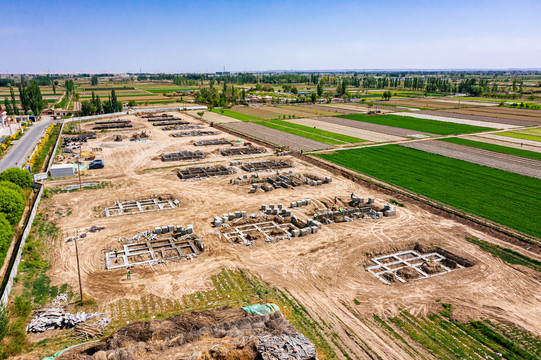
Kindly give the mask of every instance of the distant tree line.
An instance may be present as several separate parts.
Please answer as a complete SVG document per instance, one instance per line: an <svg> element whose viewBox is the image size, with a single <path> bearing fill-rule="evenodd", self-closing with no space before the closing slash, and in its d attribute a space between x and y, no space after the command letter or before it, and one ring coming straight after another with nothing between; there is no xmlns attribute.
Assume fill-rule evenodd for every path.
<svg viewBox="0 0 541 360"><path fill-rule="evenodd" d="M81 102L81 110L80 112L81 116L86 116L94 114L111 113L118 112L122 111L122 103L118 99L116 95L115 90L112 90L108 100L102 102L99 96L92 92L92 100L86 100Z"/></svg>

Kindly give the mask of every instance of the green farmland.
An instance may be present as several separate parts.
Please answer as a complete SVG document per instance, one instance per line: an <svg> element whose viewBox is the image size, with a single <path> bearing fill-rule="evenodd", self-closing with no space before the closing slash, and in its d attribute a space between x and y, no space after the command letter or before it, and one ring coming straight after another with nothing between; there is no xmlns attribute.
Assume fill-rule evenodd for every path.
<svg viewBox="0 0 541 360"><path fill-rule="evenodd" d="M482 149L512 155L533 159L541 161L541 153L538 152L519 149L498 145L476 141L460 138L447 138L439 140L448 142Z"/></svg>
<svg viewBox="0 0 541 360"><path fill-rule="evenodd" d="M293 123L288 121L278 120L271 121L258 122L258 124L275 129L300 136L308 138L325 143L333 145L341 145L349 143L357 143L366 142L366 140L361 139L345 135L327 131Z"/></svg>
<svg viewBox="0 0 541 360"><path fill-rule="evenodd" d="M478 215L537 237L541 237L541 229L538 222L541 217L541 180L438 155L396 145L387 145L375 147L338 151L331 154L320 154L316 156L404 188L465 211Z"/></svg>
<svg viewBox="0 0 541 360"><path fill-rule="evenodd" d="M238 120L245 121L259 121L264 120L257 117L252 116L229 110L223 109L213 109L212 112L213 112L234 118Z"/></svg>
<svg viewBox="0 0 541 360"><path fill-rule="evenodd" d="M350 115L337 116L342 118L389 126L390 126L424 132L432 134L445 135L462 134L475 133L493 130L495 129L455 123L433 120L409 117L410 116L386 115L369 116L362 114L348 114Z"/></svg>

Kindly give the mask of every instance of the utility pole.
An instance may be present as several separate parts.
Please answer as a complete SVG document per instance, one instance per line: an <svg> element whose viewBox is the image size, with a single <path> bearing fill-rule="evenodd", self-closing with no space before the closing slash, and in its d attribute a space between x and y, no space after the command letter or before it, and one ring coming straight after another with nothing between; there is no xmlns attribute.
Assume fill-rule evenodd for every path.
<svg viewBox="0 0 541 360"><path fill-rule="evenodd" d="M76 258L77 262L78 278L79 282L80 298L80 304L82 307L83 303L83 296L81 278L79 260L78 247L77 243L77 239L75 239Z"/></svg>
<svg viewBox="0 0 541 360"><path fill-rule="evenodd" d="M80 152L78 162L78 172L79 186L79 190L82 190L81 173L81 167L82 149L82 143L81 124L81 118L79 115L79 134Z"/></svg>

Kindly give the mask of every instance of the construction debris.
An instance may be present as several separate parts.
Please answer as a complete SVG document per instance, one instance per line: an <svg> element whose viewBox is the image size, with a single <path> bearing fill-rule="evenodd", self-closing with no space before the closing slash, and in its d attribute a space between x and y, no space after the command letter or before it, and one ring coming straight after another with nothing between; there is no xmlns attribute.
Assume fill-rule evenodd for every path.
<svg viewBox="0 0 541 360"><path fill-rule="evenodd" d="M75 315L65 312L63 308L59 307L53 307L40 310L34 311L35 316L26 328L27 332L39 333L47 330L68 328L72 328L79 323L87 321L101 315L105 315L105 313L94 313L78 312Z"/></svg>
<svg viewBox="0 0 541 360"><path fill-rule="evenodd" d="M99 121L95 122L95 127L94 125L93 129L103 129L122 128L133 127L130 120L114 120L110 121Z"/></svg>
<svg viewBox="0 0 541 360"><path fill-rule="evenodd" d="M252 162L244 162L241 167L244 171L251 172L266 171L270 170L286 168L293 167L293 163L280 160L281 161L273 160L266 160L268 161Z"/></svg>
<svg viewBox="0 0 541 360"><path fill-rule="evenodd" d="M317 357L317 352L313 343L301 333L298 332L292 336L284 334L278 336L268 335L258 337L257 351L262 360L300 359L305 360L315 360Z"/></svg>
<svg viewBox="0 0 541 360"><path fill-rule="evenodd" d="M199 125L183 125L179 126L166 126L161 129L167 131L172 130L184 130L195 129L199 129L203 127Z"/></svg>
<svg viewBox="0 0 541 360"><path fill-rule="evenodd" d="M204 140L198 141L193 144L195 146L203 146L214 145L231 144L231 142L227 140L223 139L211 139L209 140Z"/></svg>
<svg viewBox="0 0 541 360"><path fill-rule="evenodd" d="M224 156L237 156L254 154L265 153L267 150L264 148L260 148L249 146L245 146L247 147L236 147L228 148L221 150L221 155Z"/></svg>
<svg viewBox="0 0 541 360"><path fill-rule="evenodd" d="M199 151L181 151L176 153L172 153L162 154L161 159L161 160L165 162L170 161L182 161L196 159L203 159L207 156L205 154Z"/></svg>
<svg viewBox="0 0 541 360"><path fill-rule="evenodd" d="M97 182L89 182L91 183L87 183L77 184L71 185L63 189L66 191L71 191L76 190L80 188L95 187L99 185L99 183Z"/></svg>
<svg viewBox="0 0 541 360"><path fill-rule="evenodd" d="M190 132L184 132L171 134L171 136L175 137L179 137L198 136L204 136L217 135L218 133L219 132L211 131L194 131Z"/></svg>
<svg viewBox="0 0 541 360"><path fill-rule="evenodd" d="M208 166L206 167L193 167L182 169L177 172L178 177L182 180L189 179L198 179L210 177L214 176L218 176L229 175L235 173L235 168L231 167L227 168L223 166Z"/></svg>
<svg viewBox="0 0 541 360"><path fill-rule="evenodd" d="M161 126L178 125L188 125L189 123L189 122L181 120L169 120L168 118L168 121L163 121L155 122L154 121L153 126Z"/></svg>

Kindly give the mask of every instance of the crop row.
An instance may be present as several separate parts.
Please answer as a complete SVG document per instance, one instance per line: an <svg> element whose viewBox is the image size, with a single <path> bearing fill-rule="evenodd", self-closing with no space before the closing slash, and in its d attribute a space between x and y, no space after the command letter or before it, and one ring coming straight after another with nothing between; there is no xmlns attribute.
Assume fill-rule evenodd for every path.
<svg viewBox="0 0 541 360"><path fill-rule="evenodd" d="M478 215L537 237L541 237L541 229L538 221L541 217L541 180L438 155L396 145L386 145L375 147L343 150L328 154L319 154L318 156L343 166L396 185L473 214Z"/></svg>

